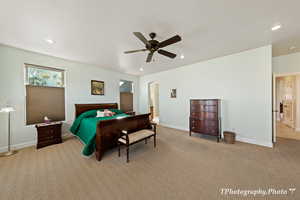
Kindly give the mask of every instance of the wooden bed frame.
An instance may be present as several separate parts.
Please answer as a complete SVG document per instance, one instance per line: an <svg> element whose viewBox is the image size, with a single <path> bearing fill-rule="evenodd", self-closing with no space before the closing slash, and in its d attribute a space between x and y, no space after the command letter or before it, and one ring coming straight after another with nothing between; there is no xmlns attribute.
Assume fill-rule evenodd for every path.
<svg viewBox="0 0 300 200"><path fill-rule="evenodd" d="M101 109L118 109L118 104L116 103L104 103L106 104L102 103L104 104L75 104L75 116L76 118L81 114L85 112L90 110Z"/></svg>
<svg viewBox="0 0 300 200"><path fill-rule="evenodd" d="M100 161L105 151L114 147L117 147L118 142L117 142L122 130L127 130L130 132L132 132L143 129L151 129L151 124L149 116L150 116L150 113L146 114L131 116L127 117L118 119L99 121L97 125L96 136L96 149L95 153L97 161ZM81 114L86 111L98 109L118 109L118 103L106 103L104 104L75 104L75 114L76 118Z"/></svg>

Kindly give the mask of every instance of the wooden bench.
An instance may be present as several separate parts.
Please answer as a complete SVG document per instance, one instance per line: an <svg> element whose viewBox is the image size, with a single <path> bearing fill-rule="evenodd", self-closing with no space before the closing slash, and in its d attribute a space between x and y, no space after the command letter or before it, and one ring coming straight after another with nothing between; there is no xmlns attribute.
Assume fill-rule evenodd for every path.
<svg viewBox="0 0 300 200"><path fill-rule="evenodd" d="M127 162L129 162L129 149L130 145L132 145L142 141L145 141L145 144L147 144L147 139L151 138L152 136L154 139L154 149L156 146L156 125L155 123L151 123L152 127L152 129L145 129L132 131L128 130L122 130L122 131L118 140L118 155L120 158L121 154L121 145L125 145L126 146Z"/></svg>

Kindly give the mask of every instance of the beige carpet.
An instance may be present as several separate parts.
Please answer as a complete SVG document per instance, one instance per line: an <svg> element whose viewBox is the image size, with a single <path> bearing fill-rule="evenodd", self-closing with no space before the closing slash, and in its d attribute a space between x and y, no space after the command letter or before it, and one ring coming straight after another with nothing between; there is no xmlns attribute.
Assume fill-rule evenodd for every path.
<svg viewBox="0 0 300 200"><path fill-rule="evenodd" d="M88 158L81 156L82 144L75 138L69 139L62 144L51 146L38 150L33 147L24 149L14 156L7 158L0 158L0 200L48 200L70 199L105 200L125 199L132 200L152 200L161 199L165 200L188 199L206 200L221 199L254 199L253 196L243 197L236 195L220 195L221 188L244 189L266 189L270 188L279 189L297 188L293 194L262 197L258 195L256 199L300 199L300 141L284 139L279 139L275 149L266 148L242 143L231 145L221 143L217 144L214 139L204 139L197 136L188 137L188 133L172 129L160 127L158 131L158 138L157 149L153 148L152 139L146 146L143 142L132 147L130 164L125 162L125 152L123 148L121 159L117 155L117 149L112 150L106 154L101 162L97 162L94 157Z"/></svg>

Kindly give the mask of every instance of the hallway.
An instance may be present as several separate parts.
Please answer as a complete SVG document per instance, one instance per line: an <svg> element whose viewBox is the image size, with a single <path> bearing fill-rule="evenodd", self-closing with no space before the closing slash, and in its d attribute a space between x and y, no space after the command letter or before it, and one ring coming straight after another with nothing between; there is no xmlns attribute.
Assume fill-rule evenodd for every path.
<svg viewBox="0 0 300 200"><path fill-rule="evenodd" d="M277 137L292 139L300 140L300 133L299 131L295 131L295 130L280 122L277 122Z"/></svg>

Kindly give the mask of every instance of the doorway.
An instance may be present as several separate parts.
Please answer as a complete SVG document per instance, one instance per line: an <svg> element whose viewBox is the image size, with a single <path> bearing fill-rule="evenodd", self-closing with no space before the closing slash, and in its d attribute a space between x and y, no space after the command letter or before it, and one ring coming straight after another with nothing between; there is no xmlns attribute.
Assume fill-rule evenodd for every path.
<svg viewBox="0 0 300 200"><path fill-rule="evenodd" d="M275 98L274 105L274 132L275 136L274 137L274 141L276 141L276 137L300 140L300 74L293 74L289 75L279 75L274 77L274 100Z"/></svg>
<svg viewBox="0 0 300 200"><path fill-rule="evenodd" d="M119 84L120 86L120 109L124 112L133 112L133 102L134 86L132 81L122 80L121 79Z"/></svg>
<svg viewBox="0 0 300 200"><path fill-rule="evenodd" d="M159 123L159 84L156 82L151 82L148 87L149 95L149 110L151 114L151 120L156 123Z"/></svg>

